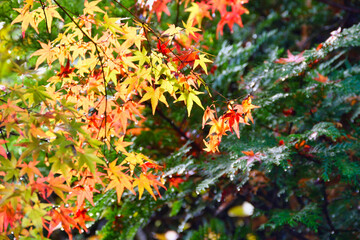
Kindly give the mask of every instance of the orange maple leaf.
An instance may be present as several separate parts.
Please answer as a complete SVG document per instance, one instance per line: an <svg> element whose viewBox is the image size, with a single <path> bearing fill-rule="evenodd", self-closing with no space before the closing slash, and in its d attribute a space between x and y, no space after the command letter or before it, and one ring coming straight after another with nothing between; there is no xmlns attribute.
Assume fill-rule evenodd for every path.
<svg viewBox="0 0 360 240"><path fill-rule="evenodd" d="M312 78L318 82L323 83L328 83L329 81L328 77L325 76L320 74L321 73L317 73L318 75L318 77Z"/></svg>
<svg viewBox="0 0 360 240"><path fill-rule="evenodd" d="M275 63L285 64L288 63L292 62L297 63L303 62L306 59L303 57L304 51L297 55L293 55L288 49L287 52L288 57L286 58L281 58L275 61Z"/></svg>
<svg viewBox="0 0 360 240"><path fill-rule="evenodd" d="M170 1L171 0L157 0L153 3L152 8L152 12L153 10L156 14L158 20L160 23L161 17L161 16L163 12L169 16L170 16L170 13L168 8L167 5Z"/></svg>

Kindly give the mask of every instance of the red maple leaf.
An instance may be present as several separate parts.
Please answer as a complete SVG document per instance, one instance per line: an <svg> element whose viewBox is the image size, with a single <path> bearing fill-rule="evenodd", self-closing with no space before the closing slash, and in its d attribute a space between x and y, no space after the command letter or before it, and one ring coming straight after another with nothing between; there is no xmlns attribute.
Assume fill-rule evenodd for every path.
<svg viewBox="0 0 360 240"><path fill-rule="evenodd" d="M165 42L163 44L159 38L157 46L159 52L166 56L169 54L167 53L169 53L174 49L169 49L167 46L170 41L171 40L169 40Z"/></svg>
<svg viewBox="0 0 360 240"><path fill-rule="evenodd" d="M182 51L176 56L172 59L172 61L178 63L178 70L180 70L188 65L192 66L193 65L195 60L200 58L198 56L199 51L187 50L189 51Z"/></svg>
<svg viewBox="0 0 360 240"><path fill-rule="evenodd" d="M230 130L233 134L233 130L234 130L238 138L240 138L239 127L239 123L245 123L244 119L243 119L239 113L233 110L229 109L223 117L224 117L224 119L228 121L228 124L230 128Z"/></svg>
<svg viewBox="0 0 360 240"><path fill-rule="evenodd" d="M248 12L249 11L240 4L234 4L236 5L232 5L232 11L230 12L226 12L223 14L222 14L220 22L218 24L217 29L216 31L223 35L223 27L227 24L229 27L232 34L233 32L233 27L235 23L242 27L243 27L242 18L241 20L241 15Z"/></svg>
<svg viewBox="0 0 360 240"><path fill-rule="evenodd" d="M62 77L69 77L69 73L70 74L76 69L74 68L70 68L70 61L68 58L67 63L65 67L61 65L61 67L60 71L57 75L57 76Z"/></svg>

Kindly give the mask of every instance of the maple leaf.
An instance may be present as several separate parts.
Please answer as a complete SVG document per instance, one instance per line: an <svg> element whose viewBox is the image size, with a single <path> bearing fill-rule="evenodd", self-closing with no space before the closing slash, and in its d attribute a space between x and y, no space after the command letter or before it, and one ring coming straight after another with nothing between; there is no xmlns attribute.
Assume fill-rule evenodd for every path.
<svg viewBox="0 0 360 240"><path fill-rule="evenodd" d="M138 186L139 198L140 200L142 196L144 191L145 188L156 201L156 197L153 192L151 188L149 179L142 173L141 173L139 178L136 178L133 183L133 187L134 187Z"/></svg>
<svg viewBox="0 0 360 240"><path fill-rule="evenodd" d="M130 48L134 43L138 50L141 50L141 42L147 39L141 34L138 34L138 30L139 32L141 28L135 27L129 27L127 22L122 28L122 31L124 35L121 39L125 39L125 41L122 45L122 48L126 49Z"/></svg>
<svg viewBox="0 0 360 240"><path fill-rule="evenodd" d="M66 208L63 204L58 208L54 208L50 211L48 215L51 217L51 221L49 223L48 227L44 226L48 231L48 237L50 237L51 233L58 228L59 224L61 224L61 226L69 236L70 240L72 239L72 226L77 226L77 222L71 217L69 216L73 214L73 212L70 208Z"/></svg>
<svg viewBox="0 0 360 240"><path fill-rule="evenodd" d="M166 56L169 54L167 53L169 53L175 48L171 49L170 49L166 46L169 44L170 40L169 40L165 42L163 44L159 38L157 46L159 52Z"/></svg>
<svg viewBox="0 0 360 240"><path fill-rule="evenodd" d="M145 188L156 201L156 197L151 187L151 185L152 185L159 195L161 197L159 190L157 186L160 186L166 189L166 187L156 179L158 177L150 173L147 174L141 173L139 177L134 180L133 185L134 187L138 186L139 198L140 200L143 194Z"/></svg>
<svg viewBox="0 0 360 240"><path fill-rule="evenodd" d="M211 62L209 63L214 62L210 60L205 58L205 54L201 54L197 57L199 57L199 59L196 59L194 62L193 70L194 69L199 65L200 65L205 72L207 74L208 74L206 64L206 62Z"/></svg>
<svg viewBox="0 0 360 240"><path fill-rule="evenodd" d="M96 5L100 2L102 1L100 0L93 1L89 3L88 0L85 0L84 4L84 8L85 7L83 11L85 16L85 14L88 14L92 15L95 13L93 12L97 12L106 13L102 10L97 6Z"/></svg>
<svg viewBox="0 0 360 240"><path fill-rule="evenodd" d="M4 147L0 145L0 155L4 157L6 159L8 159L7 152L4 148ZM6 144L8 141L1 139L0 140L0 144Z"/></svg>
<svg viewBox="0 0 360 240"><path fill-rule="evenodd" d="M17 165L21 168L20 173L20 175L25 175L26 173L28 177L31 182L34 181L34 177L35 175L43 177L42 176L42 175L38 168L34 166L36 166L40 161L32 161L27 164L28 163L24 163Z"/></svg>
<svg viewBox="0 0 360 240"><path fill-rule="evenodd" d="M156 14L158 20L160 23L162 13L164 12L165 13L169 16L170 16L170 13L168 8L167 5L171 0L157 0L153 2L152 9Z"/></svg>
<svg viewBox="0 0 360 240"><path fill-rule="evenodd" d="M119 151L122 152L127 152L125 148L125 147L129 146L134 142L127 142L123 141L124 137L123 135L122 137L121 137L116 141L114 142L115 150L119 152Z"/></svg>
<svg viewBox="0 0 360 240"><path fill-rule="evenodd" d="M243 155L244 154L246 155L237 159L240 160L245 160L247 161L246 166L248 166L252 163L256 161L262 162L261 161L260 155L261 157L263 154L259 152L255 153L251 150L252 151L242 151Z"/></svg>
<svg viewBox="0 0 360 240"><path fill-rule="evenodd" d="M79 153L79 167L83 166L85 162L89 168L92 173L94 173L96 170L96 163L103 164L104 166L104 161L98 157L94 154L94 150L90 148L85 148L83 153Z"/></svg>
<svg viewBox="0 0 360 240"><path fill-rule="evenodd" d="M12 227L13 227L16 220L16 216L15 211L16 209L13 208L10 202L3 204L0 208L0 232L3 233L7 231L9 224L11 228Z"/></svg>
<svg viewBox="0 0 360 240"><path fill-rule="evenodd" d="M182 23L184 27L185 31L187 35L191 35L190 34L196 38L195 32L201 31L200 30L200 29L193 27L193 20L190 19L187 23L184 23L182 20Z"/></svg>
<svg viewBox="0 0 360 240"><path fill-rule="evenodd" d="M238 138L240 138L239 127L239 123L245 123L244 119L240 116L242 115L233 110L228 110L224 116L223 114L223 118L228 121L228 124L230 128L230 131L234 130Z"/></svg>
<svg viewBox="0 0 360 240"><path fill-rule="evenodd" d="M150 59L147 55L147 52L145 48L142 48L144 49L140 52L141 51L136 51L135 50L134 55L136 55L131 57L131 61L139 61L139 67L142 67L146 61L146 63L150 63ZM158 44L158 50L159 48L159 42ZM161 47L160 48L161 50Z"/></svg>
<svg viewBox="0 0 360 240"><path fill-rule="evenodd" d="M120 33L122 32L122 28L120 26L120 21L128 19L129 18L110 18L107 13L105 13L104 18L103 26L108 29L113 33Z"/></svg>
<svg viewBox="0 0 360 240"><path fill-rule="evenodd" d="M140 166L143 172L146 172L148 168L153 169L159 170L164 168L163 167L154 162L146 162Z"/></svg>
<svg viewBox="0 0 360 240"><path fill-rule="evenodd" d="M180 54L176 56L171 60L174 62L178 64L178 66L177 70L181 70L183 68L188 65L193 65L196 59L200 58L199 57L198 55L199 51L195 51L190 50L186 51L183 51L179 53Z"/></svg>
<svg viewBox="0 0 360 240"><path fill-rule="evenodd" d="M179 37L181 32L183 29L181 27L177 27L173 24L170 24L168 29L161 34L164 35L168 35L171 41L174 37Z"/></svg>
<svg viewBox="0 0 360 240"><path fill-rule="evenodd" d="M226 23L229 27L232 34L233 32L233 27L235 23L239 25L241 27L243 27L242 18L241 20L241 15L245 13L249 13L249 11L245 8L243 7L241 3L233 5L232 6L232 11L230 12L226 12L222 14L220 22L218 24L217 28L217 32L220 32L221 35L223 35L223 28L225 25Z"/></svg>
<svg viewBox="0 0 360 240"><path fill-rule="evenodd" d="M206 123L209 119L211 120L215 119L215 115L213 114L216 114L216 111L212 109L208 106L204 112L204 114L202 120L202 129L203 129Z"/></svg>
<svg viewBox="0 0 360 240"><path fill-rule="evenodd" d="M52 191L56 193L59 197L65 201L65 198L63 192L70 192L72 189L63 182L65 182L65 178L62 176L55 177L53 173L51 171L45 180L49 183L49 185L51 192L47 193L50 194L51 194Z"/></svg>
<svg viewBox="0 0 360 240"><path fill-rule="evenodd" d="M173 177L168 179L170 188L172 187L179 188L179 184L183 182L185 182L185 180L180 177Z"/></svg>
<svg viewBox="0 0 360 240"><path fill-rule="evenodd" d="M150 172L146 174L145 175L149 181L149 182L156 191L161 199L162 197L159 190L158 186L164 188L166 191L167 189L158 179L157 181L158 176L154 175ZM156 198L155 199L156 201Z"/></svg>
<svg viewBox="0 0 360 240"><path fill-rule="evenodd" d="M225 125L225 121L224 117L220 117L218 121L216 118L215 118L207 124L210 125L211 125L211 127L209 131L208 136L215 135L220 135L218 136L226 135L226 131L230 130L229 129L229 127L226 123Z"/></svg>
<svg viewBox="0 0 360 240"><path fill-rule="evenodd" d="M70 58L69 60L68 58L67 63L65 67L61 65L60 72L56 75L59 77L67 77L65 78L69 77L69 73L70 74L76 69L74 68L70 68Z"/></svg>
<svg viewBox="0 0 360 240"><path fill-rule="evenodd" d="M210 5L211 4L212 11L214 14L216 10L218 10L222 16L223 15L227 12L227 10L228 0L209 0Z"/></svg>
<svg viewBox="0 0 360 240"><path fill-rule="evenodd" d="M188 115L189 117L191 112L193 106L193 102L194 102L203 109L204 109L200 100L197 96L197 95L202 94L204 93L202 92L197 91L193 90L189 90L191 91L186 91L182 93L181 93L180 97L174 102L180 101L184 101L187 107Z"/></svg>
<svg viewBox="0 0 360 240"><path fill-rule="evenodd" d="M248 119L249 119L253 122L254 122L251 114L251 110L257 108L259 108L259 106L253 105L252 102L252 97L250 94L246 99L242 101L242 111L243 111L245 115L244 119L245 123L248 123Z"/></svg>
<svg viewBox="0 0 360 240"><path fill-rule="evenodd" d="M105 192L113 188L117 189L116 190L118 203L120 203L121 197L125 189L127 189L131 191L135 196L136 194L132 185L133 178L130 176L122 172L123 170L128 169L125 167L120 165L116 165L117 160L114 160L114 161L110 163L108 168L106 168L107 171L109 176L110 182L105 190Z"/></svg>
<svg viewBox="0 0 360 240"><path fill-rule="evenodd" d="M12 22L11 24L16 24L14 23L22 22L22 37L25 38L25 32L30 24L31 28L32 26L36 32L39 33L38 28L37 29L39 22L37 21L35 21L41 13L39 11L35 11L29 12L29 9L25 7L24 9L18 8L20 9L13 9L20 13Z"/></svg>
<svg viewBox="0 0 360 240"><path fill-rule="evenodd" d="M49 6L44 8L44 12L43 10L40 15L42 18L46 20L46 24L48 28L49 33L51 33L51 25L54 17L60 19L61 21L65 21L64 20L56 10L58 6L52 5Z"/></svg>
<svg viewBox="0 0 360 240"><path fill-rule="evenodd" d="M292 62L297 63L303 62L306 59L303 57L304 51L297 55L293 55L288 49L287 52L288 58L281 58L275 61L275 63L285 64L288 63Z"/></svg>
<svg viewBox="0 0 360 240"><path fill-rule="evenodd" d="M208 142L207 143L204 139L203 141L205 145L205 148L203 150L207 152L213 152L211 153L219 152L218 146L220 145L221 139L218 135L210 135L209 138L210 138Z"/></svg>
<svg viewBox="0 0 360 240"><path fill-rule="evenodd" d="M46 44L39 41L38 41L40 44L42 48L36 51L32 54L31 53L30 57L37 56L39 56L36 62L35 70L36 69L37 69L40 64L44 61L47 60L47 63L50 67L51 65L55 58L55 53L53 49L52 48L50 41Z"/></svg>
<svg viewBox="0 0 360 240"><path fill-rule="evenodd" d="M159 100L164 103L168 108L169 106L164 95L163 94L162 89L159 87L155 89L152 87L147 87L143 89L146 91L146 92L142 98L139 103L146 101L150 99L151 99L152 111L153 116L154 114Z"/></svg>
<svg viewBox="0 0 360 240"><path fill-rule="evenodd" d="M206 17L210 19L212 19L209 10L211 7L207 3L203 2L191 2L192 6L186 9L185 12L190 12L189 19L188 17L188 22L193 22L198 24L198 26L201 26L202 21L204 17Z"/></svg>
<svg viewBox="0 0 360 240"><path fill-rule="evenodd" d="M77 198L77 206L82 206L84 202L85 198L86 199L94 206L93 197L93 192L100 192L91 186L87 185L76 185L73 189L71 194L69 194L68 199L75 195Z"/></svg>
<svg viewBox="0 0 360 240"><path fill-rule="evenodd" d="M87 231L87 228L85 222L88 221L92 221L96 220L88 216L87 212L89 211L83 207L85 206L82 206L79 208L76 207L71 210L74 212L74 221L76 221L76 223L86 231Z"/></svg>
<svg viewBox="0 0 360 240"><path fill-rule="evenodd" d="M328 77L325 76L320 74L321 73L317 73L318 75L318 77L312 78L318 82L323 83L328 83L329 81Z"/></svg>

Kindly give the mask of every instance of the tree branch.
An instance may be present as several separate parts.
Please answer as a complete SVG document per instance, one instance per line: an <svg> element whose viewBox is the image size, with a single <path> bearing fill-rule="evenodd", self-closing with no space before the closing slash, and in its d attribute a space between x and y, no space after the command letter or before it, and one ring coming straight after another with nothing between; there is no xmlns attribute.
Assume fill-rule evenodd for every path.
<svg viewBox="0 0 360 240"><path fill-rule="evenodd" d="M346 11L356 13L360 13L360 9L356 8L343 5L336 2L335 2L328 0L319 0L317 1L322 2L330 6L337 8L339 8Z"/></svg>
<svg viewBox="0 0 360 240"><path fill-rule="evenodd" d="M187 140L189 141L190 139L191 143L191 146L197 151L201 151L202 149L201 147L187 136L183 130L176 125L174 123L171 119L166 116L165 115L163 112L158 109L156 109L156 113L167 122L171 125L171 126L176 132Z"/></svg>
<svg viewBox="0 0 360 240"><path fill-rule="evenodd" d="M329 203L327 197L328 197L326 191L326 186L324 181L322 179L321 181L322 185L321 186L322 196L323 194L324 202L322 208L324 214L327 222L332 232L336 233L337 231L334 226L331 219L328 211L328 207Z"/></svg>

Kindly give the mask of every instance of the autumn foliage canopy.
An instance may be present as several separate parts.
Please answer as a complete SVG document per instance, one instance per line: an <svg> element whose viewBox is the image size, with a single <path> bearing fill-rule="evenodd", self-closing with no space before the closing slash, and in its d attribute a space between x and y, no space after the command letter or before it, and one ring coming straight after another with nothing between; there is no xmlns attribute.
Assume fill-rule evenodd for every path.
<svg viewBox="0 0 360 240"><path fill-rule="evenodd" d="M100 1L85 1L81 15L75 17L59 0L27 1L22 2L21 8L15 9L19 14L11 24L21 24L22 38L26 38L29 27L43 35L56 31L57 38L38 42L39 49L32 53L31 57L36 58L35 70L41 67L49 68L54 72L45 85L36 84L25 89L22 85L5 87L2 91L6 99L1 104L1 141L0 230L4 235L12 233L16 236L41 236L45 227L49 236L60 225L71 239L72 229L87 230L85 222L94 220L86 214L85 201L94 206L93 196L114 189L117 195L117 203L121 202L124 191L129 191L141 199L145 190L155 199L161 197L160 190L167 189L166 180L162 176L162 166L139 151L128 151L127 147L132 144L126 137L133 128L141 128L144 108L149 107L154 115L159 104L169 106L168 102L182 102L190 116L194 105L204 109L199 94L211 94L207 84L202 78L202 74L208 74L208 66L212 61L210 56L197 48L201 37L201 25L204 18L212 19L211 15L218 11L222 17L217 28L222 35L224 25L228 24L231 30L235 23L242 26L241 14L249 12L243 7L244 1L184 1L185 11L189 13L188 20L179 25L169 24L167 30L161 31L152 28L151 21L160 20L163 14L169 15L168 0L157 0L152 3L139 1L134 7L142 15L141 19L118 1L110 3L131 13L131 19L115 16L99 5ZM204 113L203 125L211 125L205 144L204 151L217 152L222 136L234 131L239 138L239 124L248 124L252 121L251 110L258 107L252 104L250 95L239 104L232 104L224 115L217 116L215 105L207 107ZM10 151L6 139L17 135L17 140L13 144L20 150L16 153ZM118 157L110 159L106 156L106 152L114 152ZM44 23L47 32L39 32L39 28ZM62 30L54 29L54 25L63 25Z"/></svg>

